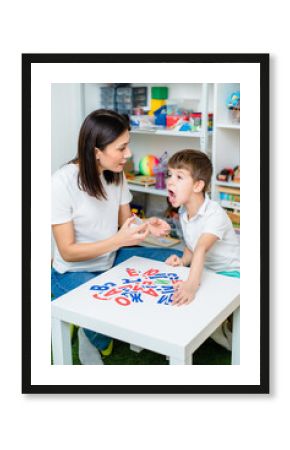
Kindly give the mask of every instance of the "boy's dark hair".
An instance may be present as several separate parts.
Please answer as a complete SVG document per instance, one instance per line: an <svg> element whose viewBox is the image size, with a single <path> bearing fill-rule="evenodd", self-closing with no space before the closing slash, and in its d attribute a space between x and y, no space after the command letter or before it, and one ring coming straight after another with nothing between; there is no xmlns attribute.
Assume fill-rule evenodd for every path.
<svg viewBox="0 0 290 450"><path fill-rule="evenodd" d="M102 151L111 143L127 130L130 130L129 117L124 115L119 114L112 110L100 109L92 112L85 118L80 130L78 144L78 151L77 155L70 163L79 163L79 187L90 195L99 199L106 199L106 195L96 164L95 147ZM121 184L123 177L123 173L116 173L106 170L103 174L107 183Z"/></svg>
<svg viewBox="0 0 290 450"><path fill-rule="evenodd" d="M186 169L190 172L192 177L194 181L202 180L205 184L203 191L204 193L208 190L210 183L212 175L212 164L208 156L203 152L196 150L186 149L180 151L176 153L171 156L168 162L168 167L175 169Z"/></svg>

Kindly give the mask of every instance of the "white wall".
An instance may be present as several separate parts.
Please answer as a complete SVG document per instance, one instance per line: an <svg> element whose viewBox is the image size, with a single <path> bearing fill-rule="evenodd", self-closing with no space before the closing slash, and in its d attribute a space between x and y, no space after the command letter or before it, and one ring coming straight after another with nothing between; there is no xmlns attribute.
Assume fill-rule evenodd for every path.
<svg viewBox="0 0 290 450"><path fill-rule="evenodd" d="M82 89L81 84L62 84L52 84L51 93L51 171L52 173L58 169L63 164L71 159L76 155L79 130L84 117L82 102Z"/></svg>
<svg viewBox="0 0 290 450"><path fill-rule="evenodd" d="M55 172L58 168L71 159L76 155L79 130L84 117L83 110L82 88L81 84L52 84L51 87L51 173ZM53 257L54 240L52 235L51 244L51 257Z"/></svg>
<svg viewBox="0 0 290 450"><path fill-rule="evenodd" d="M100 86L102 85L95 83L85 83L82 85L84 97L84 107L85 117L93 111L101 107L100 98Z"/></svg>

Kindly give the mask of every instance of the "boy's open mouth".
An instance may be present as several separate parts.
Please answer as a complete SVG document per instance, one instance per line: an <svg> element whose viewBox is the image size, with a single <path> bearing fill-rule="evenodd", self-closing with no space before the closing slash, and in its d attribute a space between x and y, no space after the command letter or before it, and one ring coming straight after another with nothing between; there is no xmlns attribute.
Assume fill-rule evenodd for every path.
<svg viewBox="0 0 290 450"><path fill-rule="evenodd" d="M168 190L168 198L171 203L174 202L175 198L176 200L176 195L172 190Z"/></svg>

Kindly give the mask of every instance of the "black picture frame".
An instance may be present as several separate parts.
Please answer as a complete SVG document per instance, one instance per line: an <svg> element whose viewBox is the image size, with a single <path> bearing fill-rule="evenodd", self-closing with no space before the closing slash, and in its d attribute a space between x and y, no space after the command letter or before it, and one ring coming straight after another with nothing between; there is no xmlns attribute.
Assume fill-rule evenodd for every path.
<svg viewBox="0 0 290 450"><path fill-rule="evenodd" d="M62 393L128 394L222 394L227 393L232 394L269 393L269 223L269 75L269 54L216 54L211 54L22 54L22 61L22 393ZM79 63L116 63L120 64L135 63L141 64L152 63L193 63L226 63L236 63L259 64L260 68L260 260L261 264L260 279L260 383L253 385L130 385L33 385L31 381L31 235L31 66L35 63Z"/></svg>

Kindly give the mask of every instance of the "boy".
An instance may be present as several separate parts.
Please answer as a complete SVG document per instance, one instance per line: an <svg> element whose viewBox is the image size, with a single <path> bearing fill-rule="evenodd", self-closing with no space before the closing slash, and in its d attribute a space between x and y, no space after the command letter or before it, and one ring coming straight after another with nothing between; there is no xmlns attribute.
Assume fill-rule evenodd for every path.
<svg viewBox="0 0 290 450"><path fill-rule="evenodd" d="M194 300L195 295L200 283L203 266L218 273L222 272L231 276L239 276L239 243L231 222L223 208L216 202L209 199L206 194L212 175L212 163L205 153L194 150L183 150L176 153L169 159L167 185L169 201L173 207L177 208L181 206L179 213L185 244L184 252L182 258L172 254L165 262L172 266L190 266L190 271L188 279L179 285L173 297L173 305L181 306L189 303Z"/></svg>

